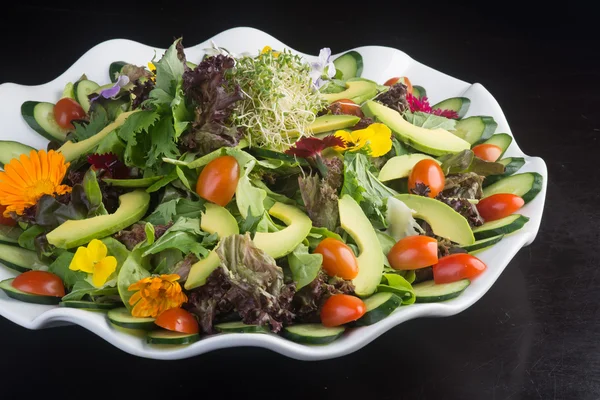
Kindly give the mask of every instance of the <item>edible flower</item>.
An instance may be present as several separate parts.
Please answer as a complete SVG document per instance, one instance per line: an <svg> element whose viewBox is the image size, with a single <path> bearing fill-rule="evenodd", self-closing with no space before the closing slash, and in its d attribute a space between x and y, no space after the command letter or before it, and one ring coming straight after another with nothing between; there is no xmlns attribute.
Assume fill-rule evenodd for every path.
<svg viewBox="0 0 600 400"><path fill-rule="evenodd" d="M459 117L458 112L451 110L447 110L437 109L433 110L426 96L419 98L415 96L414 97L411 93L407 93L406 98L411 112L422 112L436 115L445 117L451 119L458 119Z"/></svg>
<svg viewBox="0 0 600 400"><path fill-rule="evenodd" d="M324 84L326 79L332 79L336 74L336 70L335 66L331 60L331 48L324 48L320 50L320 52L317 61L311 63L311 71L310 75L312 79L314 87L318 89Z"/></svg>
<svg viewBox="0 0 600 400"><path fill-rule="evenodd" d="M182 291L180 284L177 282L181 277L176 274L169 274L144 278L128 287L128 291L136 291L130 299L129 304L134 307L131 311L133 317L155 317L164 311L173 308L177 308L187 301L187 296Z"/></svg>
<svg viewBox="0 0 600 400"><path fill-rule="evenodd" d="M156 67L152 62L148 62L147 65L151 73L156 74Z"/></svg>
<svg viewBox="0 0 600 400"><path fill-rule="evenodd" d="M334 135L346 142L346 148L336 148L336 150L341 151L348 150L354 152L368 148L368 154L373 157L379 157L384 155L390 151L392 147L391 131L386 125L379 123L373 123L366 128L352 131L338 130Z"/></svg>
<svg viewBox="0 0 600 400"><path fill-rule="evenodd" d="M274 58L276 58L279 56L280 52L276 51L272 51L274 50L269 46L265 46L261 51L260 55L261 54L264 54L271 53Z"/></svg>
<svg viewBox="0 0 600 400"><path fill-rule="evenodd" d="M100 154L88 155L87 160L90 165L96 170L103 169L109 178L122 179L129 177L130 173L129 168L121 161L120 161L116 155L112 153Z"/></svg>
<svg viewBox="0 0 600 400"><path fill-rule="evenodd" d="M329 135L322 139L314 137L305 137L299 140L291 147L285 151L286 154L306 159L310 165L318 169L318 170L324 178L328 175L328 169L321 155L322 151L329 147L340 149L345 148L346 144L341 138L331 135Z"/></svg>
<svg viewBox="0 0 600 400"><path fill-rule="evenodd" d="M130 82L130 78L126 75L120 75L115 83L112 87L102 90L99 95L94 97L89 100L93 101L97 99L101 96L106 99L114 99L120 92L123 87L127 86Z"/></svg>
<svg viewBox="0 0 600 400"><path fill-rule="evenodd" d="M116 258L112 256L107 256L108 252L107 247L102 241L95 239L89 243L87 247L83 246L78 248L69 266L69 270L81 271L92 275L92 284L96 287L100 287L104 285L111 274L116 270L117 264Z"/></svg>
<svg viewBox="0 0 600 400"><path fill-rule="evenodd" d="M23 154L18 158L14 158L4 167L4 171L0 173L0 205L7 206L3 213L4 217L10 217L12 211L21 216L25 209L34 206L43 195L61 195L71 192L71 187L61 184L65 176L69 163L65 161L63 154L50 150L49 152L32 150L28 156Z"/></svg>

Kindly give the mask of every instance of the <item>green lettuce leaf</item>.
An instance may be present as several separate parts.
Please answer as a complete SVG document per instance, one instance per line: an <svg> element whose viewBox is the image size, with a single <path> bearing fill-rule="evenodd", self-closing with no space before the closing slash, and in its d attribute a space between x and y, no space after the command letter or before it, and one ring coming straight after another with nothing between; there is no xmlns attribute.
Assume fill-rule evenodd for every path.
<svg viewBox="0 0 600 400"><path fill-rule="evenodd" d="M138 248L131 252L121 268L120 268L117 280L118 293L122 301L127 309L131 311L132 307L129 303L129 300L134 293L127 288L132 284L137 282L142 279L150 276L149 268L150 266L150 258L146 257L142 257L142 250Z"/></svg>
<svg viewBox="0 0 600 400"><path fill-rule="evenodd" d="M72 261L74 254L70 252L62 252L56 259L49 267L48 271L57 275L60 277L64 284L66 289L69 290L74 286L76 282L83 281L87 278L87 274L83 272L70 270L69 267Z"/></svg>
<svg viewBox="0 0 600 400"><path fill-rule="evenodd" d="M72 135L72 139L77 142L80 141L85 140L95 135L108 125L109 121L108 115L106 110L104 107L97 105L90 113L90 118L89 122L73 121L73 126L76 128Z"/></svg>
<svg viewBox="0 0 600 400"><path fill-rule="evenodd" d="M500 175L504 173L504 165L497 162L491 162L485 161L475 156L472 150L467 149L455 154L450 154L439 157L438 159L441 163L441 168L445 175L465 173L472 172L482 176L495 175Z"/></svg>
<svg viewBox="0 0 600 400"><path fill-rule="evenodd" d="M448 131L454 130L456 127L456 120L428 113L418 111L413 113L407 110L404 114L404 118L409 122L414 125L424 128L429 129L444 129Z"/></svg>
<svg viewBox="0 0 600 400"><path fill-rule="evenodd" d="M386 291L392 291L400 296L402 300L402 305L409 305L414 303L416 299L416 295L412 286L404 277L398 274L394 273L384 273L382 279L382 283L378 286L386 286ZM393 290L389 290L390 287Z"/></svg>
<svg viewBox="0 0 600 400"><path fill-rule="evenodd" d="M81 280L76 282L71 290L67 295L62 298L62 301L80 300L87 296L90 296L92 301L95 301L97 297L109 296L114 297L118 296L118 291L117 287L111 286L106 286L99 288L94 287L92 284L85 280Z"/></svg>
<svg viewBox="0 0 600 400"><path fill-rule="evenodd" d="M321 267L323 259L322 254L312 254L308 252L308 246L301 244L296 247L292 253L288 254L287 258L294 282L296 283L296 290L298 290L312 282L317 276Z"/></svg>
<svg viewBox="0 0 600 400"><path fill-rule="evenodd" d="M236 191L235 197L238 209L243 218L247 218L249 213L253 216L263 216L265 212L264 202L267 196L266 190L253 186L250 180L249 175L256 164L256 160L251 160L244 168L244 173L239 179Z"/></svg>

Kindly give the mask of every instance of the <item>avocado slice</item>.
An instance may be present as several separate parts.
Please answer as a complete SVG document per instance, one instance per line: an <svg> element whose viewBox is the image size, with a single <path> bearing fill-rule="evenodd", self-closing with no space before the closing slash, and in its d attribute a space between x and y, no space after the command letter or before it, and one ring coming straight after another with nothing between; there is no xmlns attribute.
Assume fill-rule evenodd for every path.
<svg viewBox="0 0 600 400"><path fill-rule="evenodd" d="M64 155L66 161L68 162L72 161L89 152L95 147L109 134L116 129L123 125L123 124L128 117L139 110L127 112L121 113L116 119L116 120L108 125L95 135L89 138L76 143L68 141L61 146L57 151L60 152Z"/></svg>
<svg viewBox="0 0 600 400"><path fill-rule="evenodd" d="M352 115L340 115L328 114L317 117L314 122L310 124L308 128L312 134L316 134L329 131L353 127L355 125L360 121L360 117Z"/></svg>
<svg viewBox="0 0 600 400"><path fill-rule="evenodd" d="M145 214L149 207L150 201L150 195L143 190L136 190L119 196L119 207L115 213L108 215L103 215L81 220L68 220L47 234L47 239L50 244L63 249L69 249L89 243L93 239L98 238L103 238L113 234L139 221Z"/></svg>
<svg viewBox="0 0 600 400"><path fill-rule="evenodd" d="M205 203L205 212L202 213L200 225L202 230L211 234L216 232L219 238L221 238L239 233L239 229L235 217L224 207L211 203Z"/></svg>
<svg viewBox="0 0 600 400"><path fill-rule="evenodd" d="M378 284L380 283L384 266L384 255L380 243L373 227L357 202L350 195L345 194L338 202L341 226L354 240L358 246L360 253L357 258L359 270L357 277L352 280L355 287L355 293L359 296L368 296L375 292Z"/></svg>
<svg viewBox="0 0 600 400"><path fill-rule="evenodd" d="M461 245L470 245L474 243L475 239L472 231L466 219L447 205L438 200L432 198L409 194L399 194L394 197L403 202L410 208L416 212L415 217L422 219L430 224L434 233L439 236L446 238Z"/></svg>
<svg viewBox="0 0 600 400"><path fill-rule="evenodd" d="M309 217L297 208L293 206L282 203L276 202L268 211L270 215L284 222L288 226L277 232L268 233L258 232L255 235L253 240L256 246L276 259L284 256L292 252L306 237L309 233L312 227L312 222Z"/></svg>
<svg viewBox="0 0 600 400"><path fill-rule="evenodd" d="M354 80L346 82L346 90L336 93L323 94L324 99L330 103L343 99L349 99L359 104L376 96L378 92L376 83L366 80Z"/></svg>
<svg viewBox="0 0 600 400"><path fill-rule="evenodd" d="M411 171L418 162L427 159L433 160L441 164L441 163L434 158L424 154L416 153L412 154L408 154L391 157L382 168L377 178L382 182L408 177Z"/></svg>
<svg viewBox="0 0 600 400"><path fill-rule="evenodd" d="M377 102L370 100L361 107L366 116L375 118L378 121L388 126L399 140L418 150L431 155L438 156L457 153L471 148L470 143L443 129L428 129L416 126L405 120L400 113Z"/></svg>
<svg viewBox="0 0 600 400"><path fill-rule="evenodd" d="M285 223L287 227L278 232L268 233L257 232L253 240L254 244L259 248L274 258L278 258L286 255L293 251L306 237L312 227L312 221L303 213L295 207L277 202L269 209L269 214L279 219ZM209 253L207 257L192 265L187 279L184 285L185 289L189 290L204 285L208 277L215 269L219 267L221 260L214 250Z"/></svg>

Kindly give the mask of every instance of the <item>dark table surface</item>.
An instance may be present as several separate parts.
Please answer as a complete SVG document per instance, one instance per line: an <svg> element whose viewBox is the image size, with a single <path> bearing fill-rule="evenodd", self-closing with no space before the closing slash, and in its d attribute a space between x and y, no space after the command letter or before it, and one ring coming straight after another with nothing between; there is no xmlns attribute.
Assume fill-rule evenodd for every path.
<svg viewBox="0 0 600 400"><path fill-rule="evenodd" d="M180 35L189 47L233 26L250 26L267 31L298 51L314 54L327 45L335 52L363 45L382 45L398 48L425 64L466 81L482 83L500 103L523 152L546 159L549 172L547 200L540 232L534 243L519 252L483 299L459 315L446 318L412 320L398 326L354 354L324 362L300 362L263 349L240 348L217 351L194 358L173 362L148 360L127 355L81 327L72 326L30 332L0 317L0 337L3 342L0 360L0 398L29 398L50 388L65 398L100 392L111 398L122 398L116 388L123 384L145 398L191 396L196 399L216 390L221 399L232 396L293 398L552 399L600 399L600 324L597 318L600 293L598 242L600 179L598 164L600 125L600 64L593 12L569 2L559 7L545 6L525 11L522 5L494 4L485 10L449 4L412 6L398 3L380 13L368 6L354 11L339 2L322 2L314 9L305 4L271 7L248 4L239 8L228 3L217 9L198 1L195 7L172 3L161 6L119 4L115 1L85 5L14 6L0 15L0 83L43 84L61 74L91 46L111 38L127 38L158 47L166 47Z"/></svg>

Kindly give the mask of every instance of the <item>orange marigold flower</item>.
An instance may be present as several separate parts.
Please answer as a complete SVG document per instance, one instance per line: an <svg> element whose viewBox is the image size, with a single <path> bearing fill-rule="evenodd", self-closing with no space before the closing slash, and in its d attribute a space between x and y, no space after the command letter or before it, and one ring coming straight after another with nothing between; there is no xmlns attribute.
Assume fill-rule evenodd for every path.
<svg viewBox="0 0 600 400"><path fill-rule="evenodd" d="M129 304L134 307L131 312L134 317L156 317L162 312L172 308L177 308L187 301L187 296L182 291L180 284L177 282L180 276L176 274L153 276L142 279L128 287L128 291L137 291L130 299Z"/></svg>
<svg viewBox="0 0 600 400"><path fill-rule="evenodd" d="M23 154L18 158L14 158L4 167L5 171L0 173L0 205L7 206L3 216L9 217L12 211L21 216L25 209L35 205L43 195L62 195L71 191L71 187L61 184L65 176L69 163L65 161L63 154L52 150L48 152L32 150L28 156Z"/></svg>

